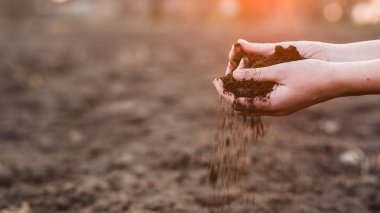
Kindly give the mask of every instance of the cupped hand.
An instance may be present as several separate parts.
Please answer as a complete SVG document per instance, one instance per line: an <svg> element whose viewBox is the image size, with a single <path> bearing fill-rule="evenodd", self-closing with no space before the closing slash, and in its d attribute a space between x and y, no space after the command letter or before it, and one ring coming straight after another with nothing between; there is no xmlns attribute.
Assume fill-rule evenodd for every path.
<svg viewBox="0 0 380 213"><path fill-rule="evenodd" d="M240 62L243 56L243 52L250 54L257 54L267 56L272 55L275 51L275 47L279 45L286 48L292 45L296 47L302 57L309 59L316 59L321 60L330 61L329 50L330 44L320 42L306 41L283 42L277 43L251 43L241 39L236 43L241 45L233 45L229 54L229 63L226 71L226 75L232 73L236 69L237 69Z"/></svg>
<svg viewBox="0 0 380 213"><path fill-rule="evenodd" d="M250 114L256 116L278 116L287 115L318 103L340 96L342 92L341 87L336 80L334 69L334 63L313 59L308 59L294 62L285 63L263 68L249 69L238 69L233 72L233 77L239 81L252 79L256 81L265 82L273 82L276 84L272 92L268 94L267 99L258 98L254 99L246 98L235 98L233 94L223 90L223 82L219 79L215 79L213 83L220 95L233 106L235 110L246 114Z"/></svg>

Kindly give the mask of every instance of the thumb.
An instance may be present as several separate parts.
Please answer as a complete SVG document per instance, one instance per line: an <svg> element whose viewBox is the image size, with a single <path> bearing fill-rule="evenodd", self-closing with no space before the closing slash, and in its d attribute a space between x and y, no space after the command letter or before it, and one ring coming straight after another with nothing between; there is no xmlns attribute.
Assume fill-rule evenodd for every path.
<svg viewBox="0 0 380 213"><path fill-rule="evenodd" d="M239 39L238 42L241 46L243 50L247 53L253 53L262 55L267 56L273 54L275 51L275 47L279 44L273 43L251 43L243 39Z"/></svg>
<svg viewBox="0 0 380 213"><path fill-rule="evenodd" d="M277 72L277 69L273 66L271 67L262 68L246 69L239 69L233 72L233 78L238 81L249 80L259 81L264 82L278 82L280 79L279 72Z"/></svg>

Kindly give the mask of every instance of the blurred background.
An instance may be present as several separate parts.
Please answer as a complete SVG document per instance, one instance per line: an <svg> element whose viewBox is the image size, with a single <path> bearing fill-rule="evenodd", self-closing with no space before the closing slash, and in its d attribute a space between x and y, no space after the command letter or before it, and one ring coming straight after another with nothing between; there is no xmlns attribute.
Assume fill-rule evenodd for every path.
<svg viewBox="0 0 380 213"><path fill-rule="evenodd" d="M191 1L181 0L143 0L139 1L129 0L112 0L108 1L96 0L23 0L15 1L3 0L1 4L2 18L6 20L18 20L32 18L73 17L77 17L92 19L113 19L121 21L136 22L140 20L149 20L155 22L166 21L171 22L174 20L184 22L192 21L205 23L212 21L225 22L229 20L234 22L238 20L252 23L273 21L273 19L292 17L300 22L314 21L341 22L348 22L358 24L379 24L380 18L377 12L380 4L378 0L310 0L306 1L296 0L271 0L267 1L259 0L211 0L206 2L198 0Z"/></svg>
<svg viewBox="0 0 380 213"><path fill-rule="evenodd" d="M240 38L258 42L274 42L290 40L313 40L342 43L380 38L380 0L120 0L1 0L0 5L0 207L1 213L62 212L130 212L135 213L170 212L211 212L222 205L221 200L231 205L231 212L375 213L380 211L380 183L378 179L380 172L380 100L378 96L368 96L336 99L283 118L265 118L269 135L251 147L251 172L247 175L250 184L222 195L220 199L212 199L208 179L208 166L213 153L213 139L217 130L216 117L218 98L211 84L213 78L223 75L230 46ZM245 193L255 193L255 202L241 204L238 200Z"/></svg>
<svg viewBox="0 0 380 213"><path fill-rule="evenodd" d="M380 4L378 0L310 0L306 1L296 0L271 0L267 1L259 0L211 0L206 2L198 0L191 1L181 0L143 0L139 1L129 0L112 0L108 1L98 0L23 0L15 1L3 0L1 4L2 18L7 20L24 19L35 17L43 18L62 17L79 17L93 19L115 19L121 21L135 22L148 19L154 22L166 21L170 22L174 20L183 22L194 21L205 23L212 21L225 22L228 20L236 21L238 19L253 23L265 21L273 21L273 19L292 17L300 22L314 21L343 22L349 22L357 24L379 24L380 18L377 12Z"/></svg>

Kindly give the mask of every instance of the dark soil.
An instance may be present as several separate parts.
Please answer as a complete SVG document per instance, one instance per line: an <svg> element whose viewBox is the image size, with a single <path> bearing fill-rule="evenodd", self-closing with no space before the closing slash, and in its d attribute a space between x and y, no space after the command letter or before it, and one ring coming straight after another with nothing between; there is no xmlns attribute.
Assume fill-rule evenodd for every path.
<svg viewBox="0 0 380 213"><path fill-rule="evenodd" d="M209 207L218 207L228 202L231 206L229 213L321 213L378 213L380 209L380 167L372 166L368 174L360 174L360 163L347 165L340 160L340 156L348 151L363 150L365 159L371 159L380 153L379 133L380 123L380 99L376 96L345 98L335 100L284 118L276 118L274 122L265 117L271 128L266 137L246 151L251 164L244 177L252 183L243 188L216 195L215 199L210 199L209 178L209 163L213 153L212 143L216 127L215 89L208 83L214 76L218 76L225 67L226 49L239 35L257 41L291 40L310 39L341 43L379 38L380 28L376 26L373 31L342 28L337 24L327 30L317 26L295 33L288 28L277 33L257 27L249 33L246 26L232 29L227 25L221 29L191 25L191 29L171 28L165 25L161 27L139 26L128 27L123 21L93 22L95 26L73 19L56 20L49 18L46 23L39 19L29 25L18 25L18 31L0 23L0 212L15 206L20 209L25 201L35 213L209 213ZM248 193L254 193L254 202L243 204L237 198Z"/></svg>
<svg viewBox="0 0 380 213"><path fill-rule="evenodd" d="M304 59L299 53L295 46L290 46L286 48L280 46L276 46L275 51L273 55L267 57L260 55L256 55L248 54L242 51L240 45L235 45L235 48L239 48L240 50L235 62L239 64L241 59L246 58L248 63L246 68L260 68L293 61L302 60ZM242 97L255 98L257 97L264 98L273 90L275 83L271 82L259 82L255 80L237 81L230 74L220 78L223 82L224 88L226 92L230 92L234 94L236 98Z"/></svg>

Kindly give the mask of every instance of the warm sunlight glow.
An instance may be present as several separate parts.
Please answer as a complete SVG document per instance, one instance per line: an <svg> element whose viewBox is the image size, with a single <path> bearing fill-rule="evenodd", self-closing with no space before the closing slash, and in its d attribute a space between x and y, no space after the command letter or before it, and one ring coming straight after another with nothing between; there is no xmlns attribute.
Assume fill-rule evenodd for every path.
<svg viewBox="0 0 380 213"><path fill-rule="evenodd" d="M52 2L60 4L60 3L64 3L70 0L51 0Z"/></svg>
<svg viewBox="0 0 380 213"><path fill-rule="evenodd" d="M337 3L333 2L326 5L323 10L323 14L325 19L330 22L337 22L342 18L343 14L343 9L341 5Z"/></svg>
<svg viewBox="0 0 380 213"><path fill-rule="evenodd" d="M375 24L380 23L380 12L379 14L380 8L380 0L371 0L371 1L363 3L357 4L353 9L351 15L352 20L357 24Z"/></svg>
<svg viewBox="0 0 380 213"><path fill-rule="evenodd" d="M237 15L240 9L236 1L234 0L222 0L222 1L220 5L220 10L222 14L229 17L233 17Z"/></svg>

